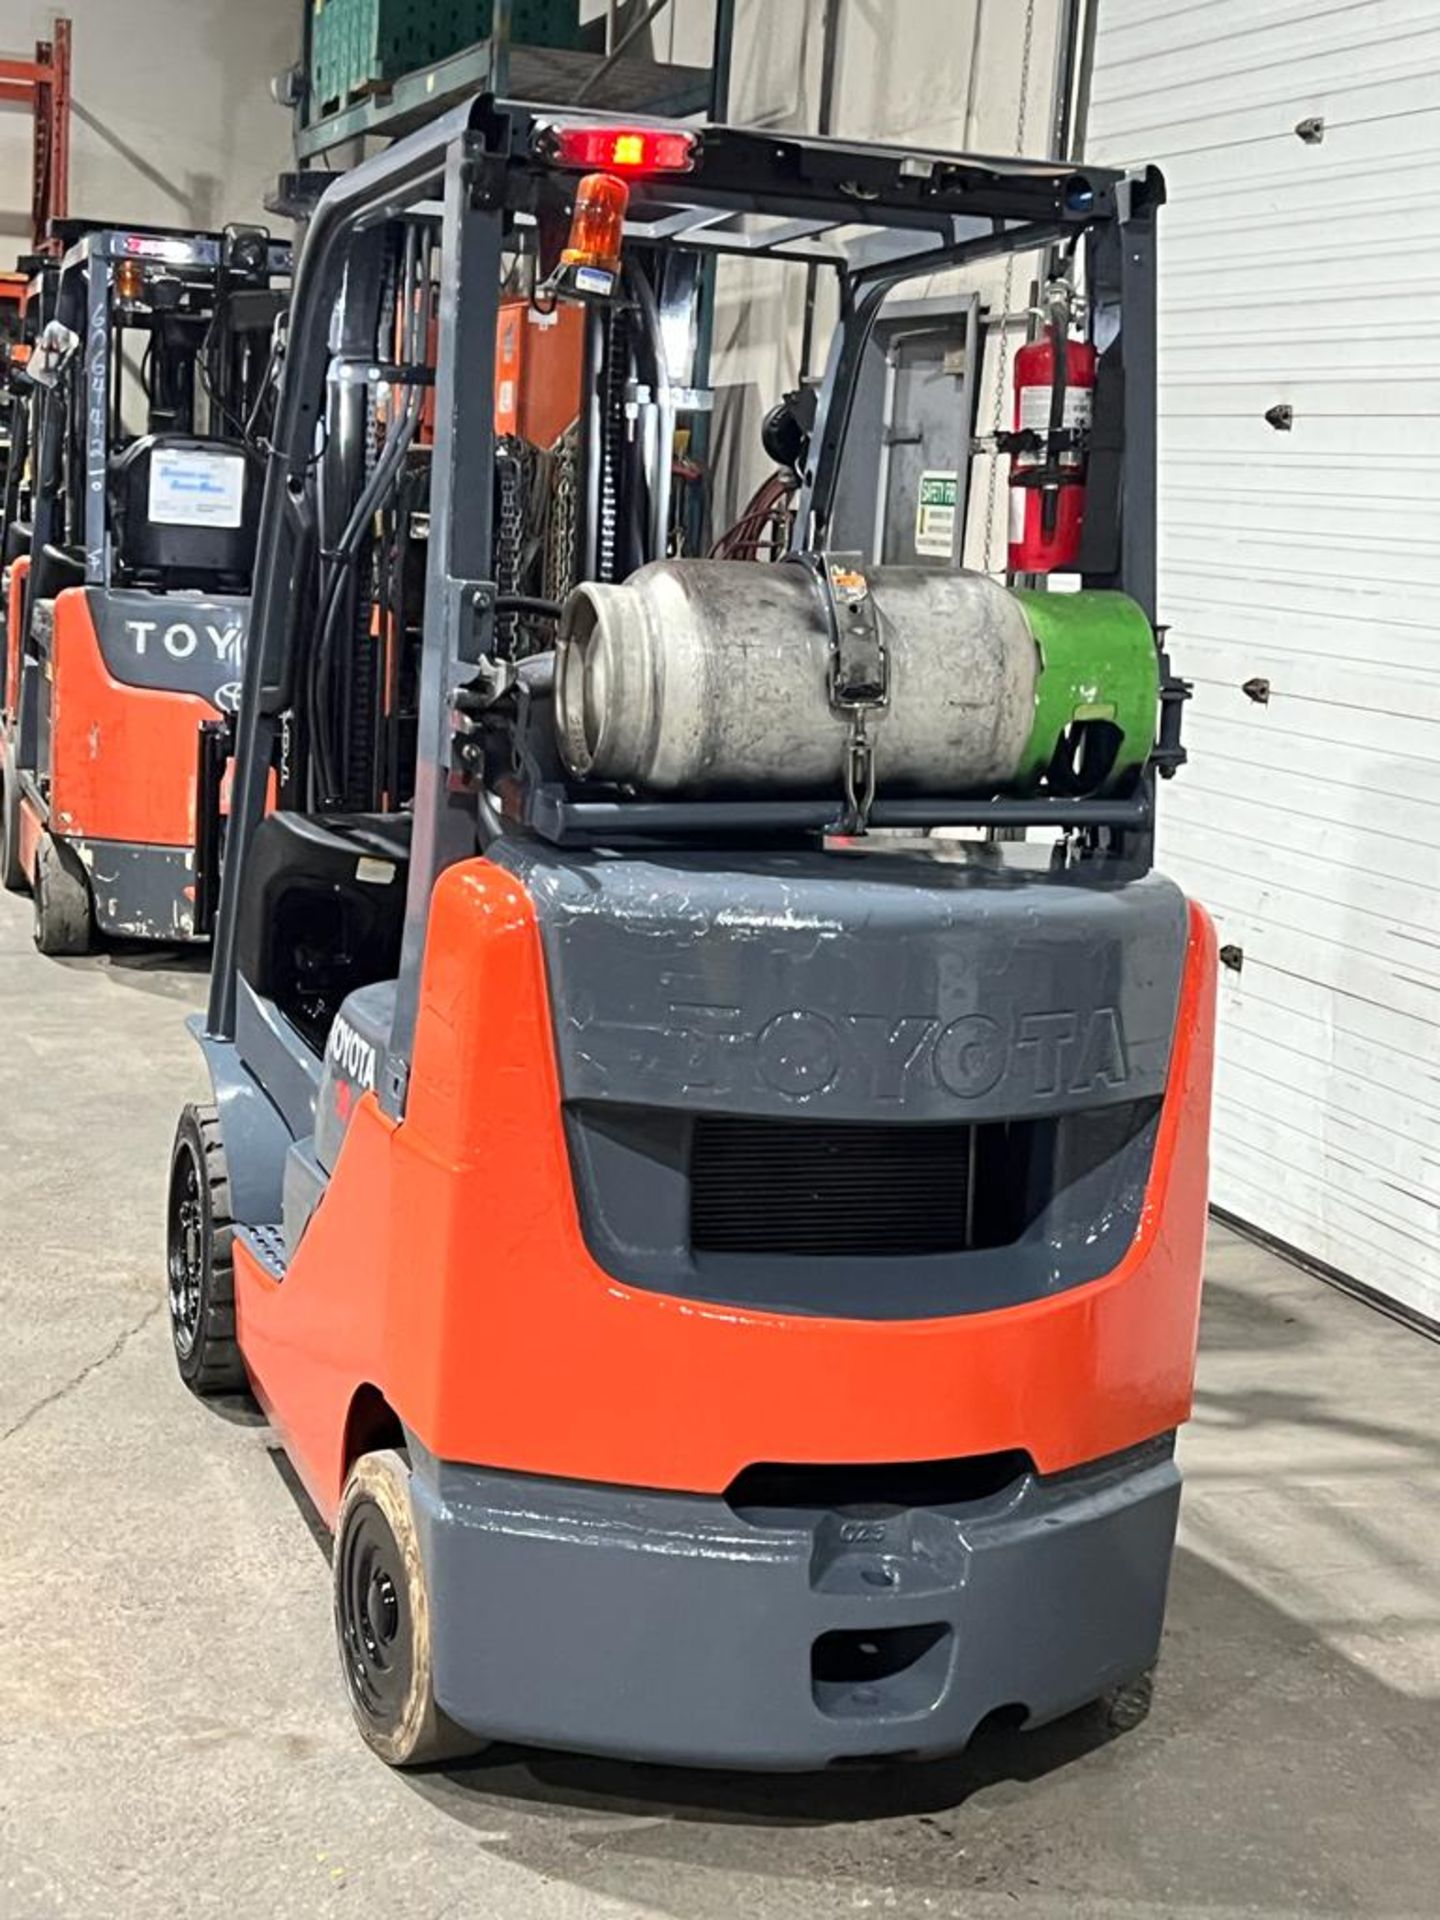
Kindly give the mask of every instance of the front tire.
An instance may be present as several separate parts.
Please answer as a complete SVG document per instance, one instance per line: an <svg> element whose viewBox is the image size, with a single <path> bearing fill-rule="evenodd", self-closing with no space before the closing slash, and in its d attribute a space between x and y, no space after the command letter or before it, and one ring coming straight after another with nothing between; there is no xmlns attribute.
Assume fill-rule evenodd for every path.
<svg viewBox="0 0 1440 1920"><path fill-rule="evenodd" d="M335 1627L343 1677L358 1730L371 1749L392 1768L415 1767L464 1757L479 1751L485 1743L450 1721L436 1703L433 1691L433 1644L429 1594L413 1512L408 1464L397 1451L385 1450L362 1455L350 1470L337 1519L332 1561Z"/></svg>
<svg viewBox="0 0 1440 1920"><path fill-rule="evenodd" d="M0 775L3 785L0 789L0 884L6 891L23 892L27 890L28 883L20 855L20 795L18 777L12 748L6 744Z"/></svg>
<svg viewBox="0 0 1440 1920"><path fill-rule="evenodd" d="M179 1373L186 1386L201 1397L246 1390L247 1380L235 1336L233 1232L227 1171L218 1118L213 1108L188 1105L182 1110L173 1146L167 1209L167 1282L172 1339Z"/></svg>
<svg viewBox="0 0 1440 1920"><path fill-rule="evenodd" d="M91 950L94 937L93 905L88 880L78 857L71 848L45 832L37 850L33 884L35 946L43 955L59 957L83 955Z"/></svg>

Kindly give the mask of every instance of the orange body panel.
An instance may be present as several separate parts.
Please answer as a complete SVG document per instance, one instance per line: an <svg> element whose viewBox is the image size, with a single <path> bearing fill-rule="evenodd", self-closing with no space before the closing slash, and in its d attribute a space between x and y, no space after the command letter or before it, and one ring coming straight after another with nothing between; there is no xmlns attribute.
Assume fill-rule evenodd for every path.
<svg viewBox="0 0 1440 1920"><path fill-rule="evenodd" d="M84 587L63 591L55 601L54 676L52 688L51 819L55 830L68 836L173 846L192 846L195 838L197 732L200 722L215 718L215 708L198 695L131 686L116 680L104 666Z"/></svg>
<svg viewBox="0 0 1440 1920"><path fill-rule="evenodd" d="M19 809L19 862L28 884L33 886L39 844L44 832L44 821L29 797L22 797Z"/></svg>
<svg viewBox="0 0 1440 1920"><path fill-rule="evenodd" d="M506 302L501 305L497 322L496 345L494 429L497 436L514 436L518 431L519 392L521 373L524 314L526 302Z"/></svg>
<svg viewBox="0 0 1440 1920"><path fill-rule="evenodd" d="M1115 1452L1178 1425L1190 1413L1205 1222L1215 966L1214 928L1193 906L1169 1085L1138 1234L1125 1258L1102 1280L1009 1310L913 1322L834 1321L701 1303L637 1290L604 1273L586 1248L572 1191L539 932L528 897L508 874L478 859L449 869L434 892L407 1115L395 1126L367 1094L355 1112L328 1191L280 1285L237 1246L236 1291L241 1345L259 1391L321 1512L333 1517L342 1485L347 1411L361 1384L377 1386L415 1434L441 1458L545 1475L715 1494L754 1461L839 1462L945 1458L1021 1447L1048 1473Z"/></svg>
<svg viewBox="0 0 1440 1920"><path fill-rule="evenodd" d="M579 415L584 346L584 308L560 304L549 314L542 314L525 301L503 302L497 325L495 407L496 434L517 435L543 450L555 445Z"/></svg>
<svg viewBox="0 0 1440 1920"><path fill-rule="evenodd" d="M6 656L4 664L3 704L6 712L13 716L18 708L20 683L20 665L24 626L24 599L31 563L29 554L16 559L10 566L6 615Z"/></svg>

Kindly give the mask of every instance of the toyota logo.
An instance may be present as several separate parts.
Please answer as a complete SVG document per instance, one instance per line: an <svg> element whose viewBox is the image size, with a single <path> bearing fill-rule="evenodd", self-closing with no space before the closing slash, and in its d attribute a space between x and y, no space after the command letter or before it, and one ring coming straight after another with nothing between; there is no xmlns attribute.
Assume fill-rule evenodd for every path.
<svg viewBox="0 0 1440 1920"><path fill-rule="evenodd" d="M238 713L241 701L242 689L241 683L233 681L219 687L213 696L214 704L221 712L233 714Z"/></svg>

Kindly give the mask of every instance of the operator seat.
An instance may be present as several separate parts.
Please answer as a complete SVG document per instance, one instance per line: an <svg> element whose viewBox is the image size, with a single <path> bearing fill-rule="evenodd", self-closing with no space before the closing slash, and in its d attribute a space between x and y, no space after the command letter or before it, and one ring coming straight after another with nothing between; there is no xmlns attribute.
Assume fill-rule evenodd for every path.
<svg viewBox="0 0 1440 1920"><path fill-rule="evenodd" d="M31 551L33 529L30 523L14 521L7 525L4 531L3 548L0 548L0 569L7 568L16 560L29 555Z"/></svg>
<svg viewBox="0 0 1440 1920"><path fill-rule="evenodd" d="M342 1000L355 989L398 976L403 930L412 820L408 814L304 814L281 810L261 821L248 855L236 931L237 971L255 993L272 1001L317 1052L323 1051L326 1035Z"/></svg>

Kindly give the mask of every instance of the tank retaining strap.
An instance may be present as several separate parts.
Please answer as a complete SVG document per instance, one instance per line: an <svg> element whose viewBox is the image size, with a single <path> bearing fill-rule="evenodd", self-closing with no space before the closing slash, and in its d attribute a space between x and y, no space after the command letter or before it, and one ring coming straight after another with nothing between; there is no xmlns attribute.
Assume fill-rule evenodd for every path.
<svg viewBox="0 0 1440 1920"><path fill-rule="evenodd" d="M1018 790L1032 790L1052 769L1068 729L1082 722L1106 722L1121 735L1114 757L1095 788L1081 782L1082 791L1111 791L1125 784L1148 761L1155 742L1159 699L1159 661L1154 633L1140 606L1126 595L1111 591L1047 592L1016 590L1015 597L1022 607L1041 656L1034 722L1016 777Z"/></svg>

